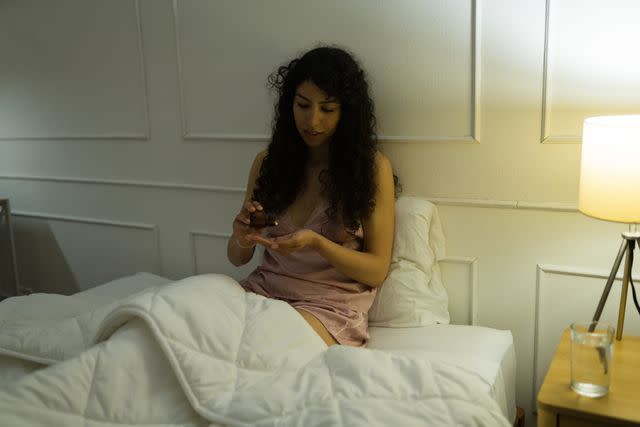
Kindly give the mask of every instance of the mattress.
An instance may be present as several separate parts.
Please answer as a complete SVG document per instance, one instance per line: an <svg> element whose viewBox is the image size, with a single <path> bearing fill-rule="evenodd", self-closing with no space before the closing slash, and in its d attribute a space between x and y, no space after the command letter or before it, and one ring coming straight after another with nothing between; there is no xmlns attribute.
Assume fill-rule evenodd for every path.
<svg viewBox="0 0 640 427"><path fill-rule="evenodd" d="M507 419L515 421L516 411L515 397L516 369L515 352L511 332L478 326L458 325L437 325L409 328L369 327L370 339L368 348L386 351L399 352L424 351L430 360L443 360L475 372L487 383L491 395L498 403Z"/></svg>
<svg viewBox="0 0 640 427"><path fill-rule="evenodd" d="M395 352L406 352L419 351L431 360L443 360L460 366L476 373L486 382L491 395L498 403L508 420L514 420L516 412L515 401L515 354L511 332L477 326L457 325L434 325L424 327L404 328L370 327L371 338L368 347L372 349ZM121 278L73 295L73 297L97 306L117 300L152 287L172 282L172 280L149 273L139 273ZM7 382L38 369L40 365L8 358L0 355L0 381ZM34 301L34 317L40 311L34 297L30 296ZM22 317L29 317L27 313L21 313Z"/></svg>

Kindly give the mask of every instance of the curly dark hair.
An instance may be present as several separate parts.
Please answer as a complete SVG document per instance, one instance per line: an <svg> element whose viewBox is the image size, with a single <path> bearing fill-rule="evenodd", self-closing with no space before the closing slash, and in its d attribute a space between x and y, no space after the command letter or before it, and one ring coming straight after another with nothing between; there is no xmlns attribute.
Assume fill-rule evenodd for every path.
<svg viewBox="0 0 640 427"><path fill-rule="evenodd" d="M293 111L294 96L300 84L309 80L331 97L335 97L341 105L341 115L334 134L329 143L329 166L320 174L322 194L329 202L328 215L334 219L340 218L348 229L354 230L358 228L362 220L369 217L375 206L376 185L375 180L375 156L377 144L376 125L373 101L369 93L369 87L363 70L351 54L341 48L322 46L313 49L278 69L268 77L269 86L277 91L278 99L275 105L275 113L272 124L272 136L266 156L263 161L253 194L254 200L258 200L266 210L279 214L292 204L303 188L309 149L296 129Z"/></svg>

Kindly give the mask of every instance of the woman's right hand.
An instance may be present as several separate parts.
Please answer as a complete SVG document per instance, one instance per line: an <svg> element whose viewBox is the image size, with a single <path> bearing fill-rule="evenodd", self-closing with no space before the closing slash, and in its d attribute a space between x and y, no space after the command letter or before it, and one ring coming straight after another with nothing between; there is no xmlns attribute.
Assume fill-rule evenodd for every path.
<svg viewBox="0 0 640 427"><path fill-rule="evenodd" d="M243 206L239 214L235 218L233 224L233 236L236 240L236 242L240 247L245 248L255 247L256 241L251 239L251 237L261 237L264 231L264 228L256 228L250 226L250 214L257 211L262 211L263 209L262 205L256 201L247 201Z"/></svg>

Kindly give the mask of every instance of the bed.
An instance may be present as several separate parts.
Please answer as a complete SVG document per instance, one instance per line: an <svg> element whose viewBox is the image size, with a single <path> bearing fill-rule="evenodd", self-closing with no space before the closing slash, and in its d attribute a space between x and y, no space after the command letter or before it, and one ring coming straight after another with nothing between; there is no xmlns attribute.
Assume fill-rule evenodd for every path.
<svg viewBox="0 0 640 427"><path fill-rule="evenodd" d="M436 262L445 252L436 207L421 199L405 197L397 202L398 221L391 272L370 312L370 340L367 350L326 346L286 304L242 292L233 279L215 274L196 276L177 282L147 272L127 276L71 296L36 294L0 302L0 425L113 425L134 424L193 425L513 425L515 418L515 355L511 332L477 326L448 324L448 302Z"/></svg>

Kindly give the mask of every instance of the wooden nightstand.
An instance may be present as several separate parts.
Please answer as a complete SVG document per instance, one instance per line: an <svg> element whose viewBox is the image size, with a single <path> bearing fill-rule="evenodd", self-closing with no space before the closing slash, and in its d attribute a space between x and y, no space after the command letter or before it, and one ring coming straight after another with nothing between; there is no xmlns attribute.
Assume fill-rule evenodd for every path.
<svg viewBox="0 0 640 427"><path fill-rule="evenodd" d="M537 422L538 427L556 426L560 427L571 426L587 427L617 425L621 426L640 425L640 337L624 336L621 341L614 341L610 389L608 395L601 398L591 398L580 396L570 389L570 343L569 330L566 329L561 339L537 398L538 417Z"/></svg>

